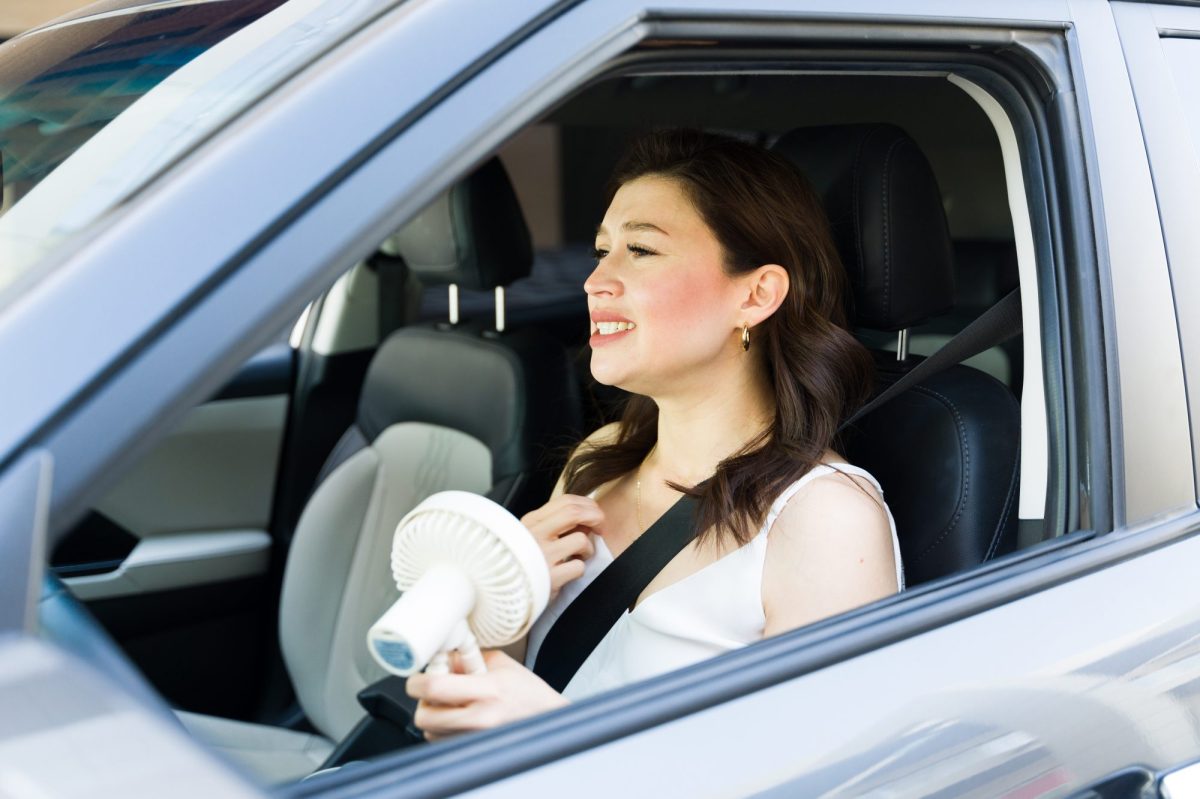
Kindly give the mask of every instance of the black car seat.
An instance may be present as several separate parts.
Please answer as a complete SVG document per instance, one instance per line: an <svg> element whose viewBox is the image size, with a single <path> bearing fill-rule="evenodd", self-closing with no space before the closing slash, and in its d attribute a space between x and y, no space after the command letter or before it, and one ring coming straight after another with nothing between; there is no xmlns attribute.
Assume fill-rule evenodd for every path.
<svg viewBox="0 0 1200 799"><path fill-rule="evenodd" d="M1020 408L1010 390L992 376L960 364L936 374L851 424L843 433L843 454L878 477L896 521L907 581L910 586L980 564L1015 548L1019 478ZM855 327L899 333L952 310L955 293L952 248L940 192L930 166L916 144L902 129L884 123L794 129L780 138L773 147L804 171L824 200L836 242L852 283L852 317ZM917 356L875 351L878 390L890 385L922 360Z"/></svg>
<svg viewBox="0 0 1200 799"><path fill-rule="evenodd" d="M299 703L316 734L187 713L178 714L194 735L269 783L298 779L318 767L363 715L355 694L385 675L367 651L366 630L398 596L389 568L392 533L404 513L436 491L456 489L487 495L519 515L548 499L557 471L547 455L579 433L579 399L569 360L560 345L531 331L499 333L486 326L441 326L398 329L382 343L367 370L356 420L334 450L298 523L285 567L280 613L280 639L284 660ZM437 200L386 243L421 280L490 290L528 274L532 261L529 232L501 163L493 159Z"/></svg>

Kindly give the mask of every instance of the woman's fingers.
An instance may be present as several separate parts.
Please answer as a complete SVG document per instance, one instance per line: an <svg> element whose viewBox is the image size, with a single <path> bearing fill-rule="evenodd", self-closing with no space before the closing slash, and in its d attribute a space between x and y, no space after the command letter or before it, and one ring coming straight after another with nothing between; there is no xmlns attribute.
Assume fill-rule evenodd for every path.
<svg viewBox="0 0 1200 799"><path fill-rule="evenodd" d="M484 675L462 674L436 674L418 673L409 677L406 684L406 691L410 697L433 704L455 706L494 698L494 693L491 689L492 683L485 679L479 679Z"/></svg>
<svg viewBox="0 0 1200 799"><path fill-rule="evenodd" d="M581 531L576 531L560 537L553 541L546 544L543 550L549 563L553 566L566 560L576 558L585 560L590 558L594 553L594 547L588 534Z"/></svg>
<svg viewBox="0 0 1200 799"><path fill-rule="evenodd" d="M449 735L483 729L494 725L489 723L488 714L473 706L450 706L434 705L424 702L419 702L413 717L413 723L424 732L429 740L436 740Z"/></svg>
<svg viewBox="0 0 1200 799"><path fill-rule="evenodd" d="M582 576L585 570L585 565L582 560L572 559L550 567L551 587L551 595L554 596L565 584Z"/></svg>
<svg viewBox="0 0 1200 799"><path fill-rule="evenodd" d="M424 731L430 741L452 735L491 727L540 712L562 706L566 701L546 683L522 665L502 652L489 650L482 653L488 670L478 674L416 674L409 678L406 687L408 694L419 700L413 719L414 724Z"/></svg>
<svg viewBox="0 0 1200 799"><path fill-rule="evenodd" d="M603 524L604 514L599 505L592 499L575 495L560 495L541 507L525 515L521 521L531 532L542 551L551 573L551 595L555 596L564 584L583 575L583 561L592 557L594 550L591 540L580 528L599 529Z"/></svg>
<svg viewBox="0 0 1200 799"><path fill-rule="evenodd" d="M523 517L522 522L534 535L539 541L548 542L580 527L595 528L601 526L604 519L603 512L595 501L588 498L571 495L562 495Z"/></svg>
<svg viewBox="0 0 1200 799"><path fill-rule="evenodd" d="M585 570L585 561L594 555L594 547L588 534L578 531L563 536L541 546L550 572L551 596L555 596L565 584L582 576Z"/></svg>

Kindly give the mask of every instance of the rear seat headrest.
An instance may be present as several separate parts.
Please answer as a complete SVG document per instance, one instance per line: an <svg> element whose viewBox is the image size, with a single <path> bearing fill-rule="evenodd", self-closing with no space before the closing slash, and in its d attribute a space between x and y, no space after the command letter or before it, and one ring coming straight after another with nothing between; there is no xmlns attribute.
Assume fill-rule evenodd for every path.
<svg viewBox="0 0 1200 799"><path fill-rule="evenodd" d="M901 128L886 123L799 128L784 134L772 147L802 170L823 198L835 240L853 286L855 305L851 315L855 325L885 331L894 331L914 326L953 308L955 290L951 242L940 192L927 160L912 139Z"/></svg>
<svg viewBox="0 0 1200 799"><path fill-rule="evenodd" d="M498 158L493 157L449 190L441 195L397 232L383 242L380 250L389 255L400 256L424 285L455 284L467 289L488 290L507 285L529 274L533 259L531 237L515 193L504 168Z"/></svg>

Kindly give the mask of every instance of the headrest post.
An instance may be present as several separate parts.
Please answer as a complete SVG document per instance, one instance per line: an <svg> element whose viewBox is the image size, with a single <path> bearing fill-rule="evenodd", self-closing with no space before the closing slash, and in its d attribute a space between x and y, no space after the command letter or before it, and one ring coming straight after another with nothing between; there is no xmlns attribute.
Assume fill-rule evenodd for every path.
<svg viewBox="0 0 1200 799"><path fill-rule="evenodd" d="M897 362L903 362L907 360L909 349L909 342L908 329L904 328L898 332L897 349Z"/></svg>
<svg viewBox="0 0 1200 799"><path fill-rule="evenodd" d="M449 286L449 291L448 295L449 301L449 322L452 326L459 324L459 293L457 284L451 283Z"/></svg>
<svg viewBox="0 0 1200 799"><path fill-rule="evenodd" d="M497 332L503 332L505 329L505 290L503 286L497 286L495 289L495 328Z"/></svg>

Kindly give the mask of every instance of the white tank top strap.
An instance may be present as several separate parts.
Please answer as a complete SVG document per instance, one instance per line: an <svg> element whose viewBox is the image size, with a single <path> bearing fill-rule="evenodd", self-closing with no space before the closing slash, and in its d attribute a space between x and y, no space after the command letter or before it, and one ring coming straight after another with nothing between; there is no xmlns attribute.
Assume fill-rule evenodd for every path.
<svg viewBox="0 0 1200 799"><path fill-rule="evenodd" d="M768 516L756 538L765 538L790 499L811 480L837 472L850 474L867 479L883 499L883 490L877 479L863 468L843 462L829 464L819 464L801 477L784 490L772 505ZM894 518L885 501L884 505L890 528L898 589L903 590L905 586L903 567L899 542Z"/></svg>
<svg viewBox="0 0 1200 799"><path fill-rule="evenodd" d="M765 522L759 534L764 535L768 533L777 518L795 494L811 481L820 477L839 472L843 472L866 478L882 497L882 490L876 479L869 473L860 467L842 462L838 462L830 464L818 464L785 489L777 498L772 505Z"/></svg>

